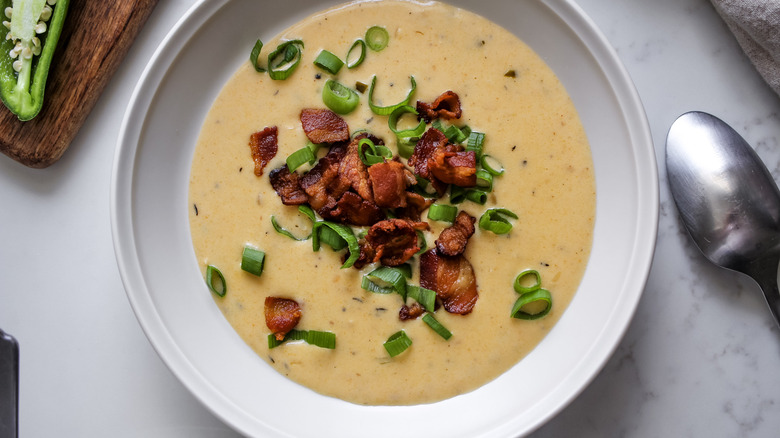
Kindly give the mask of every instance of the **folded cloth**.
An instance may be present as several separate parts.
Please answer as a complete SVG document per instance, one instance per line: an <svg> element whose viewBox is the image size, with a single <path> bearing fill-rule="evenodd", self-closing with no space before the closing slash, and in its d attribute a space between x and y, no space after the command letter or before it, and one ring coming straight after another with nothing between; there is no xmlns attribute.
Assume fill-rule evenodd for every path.
<svg viewBox="0 0 780 438"><path fill-rule="evenodd" d="M741 47L761 75L779 96L780 94L780 1L776 0L711 0L715 8L729 27Z"/></svg>

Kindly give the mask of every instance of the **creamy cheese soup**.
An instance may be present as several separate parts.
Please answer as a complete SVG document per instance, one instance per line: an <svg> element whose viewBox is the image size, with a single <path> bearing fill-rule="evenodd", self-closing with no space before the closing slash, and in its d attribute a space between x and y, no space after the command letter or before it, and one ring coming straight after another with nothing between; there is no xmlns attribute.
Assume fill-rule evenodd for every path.
<svg viewBox="0 0 780 438"><path fill-rule="evenodd" d="M501 375L529 353L561 317L578 287L590 253L595 210L595 188L592 161L585 133L569 96L553 72L528 46L504 29L473 13L436 2L373 1L339 6L305 19L266 43L259 60L265 65L268 54L284 40L301 39L305 44L302 61L290 78L280 81L255 71L249 62L241 66L216 99L202 127L192 165L190 188L190 224L195 254L205 274L207 264L219 267L229 287L225 297L213 296L218 307L243 340L276 371L317 392L359 404L378 405L405 405L434 402L472 391ZM370 293L360 287L362 276L379 265L340 269L346 249L335 253L327 246L314 253L311 241L295 241L274 231L270 217L301 238L311 232L311 222L293 206L285 206L270 185L268 174L307 142L299 117L303 108L324 108L321 92L330 77L351 88L358 82L369 84L376 74L375 101L384 106L403 100L410 88L410 75L416 79L417 89L412 101L430 102L449 89L460 95L463 118L449 122L485 133L484 152L498 159L507 171L496 179L486 205L466 201L456 206L478 219L487 208L505 207L518 215L509 234L499 235L477 228L464 253L474 268L480 298L468 315L451 314L439 307L434 317L454 334L446 341L419 319L400 321L401 296ZM329 331L336 334L335 350L292 341L269 350L263 303L267 296L295 299L303 312L297 329ZM513 289L514 278L524 269L538 270L553 299L552 311L541 319L529 321L510 318L510 310L519 296ZM351 44L375 24L389 30L389 45L380 52L368 51L364 62L355 69L342 68L335 77L312 64L322 48L344 58ZM395 137L388 127L387 117L372 114L365 91L356 111L344 116L351 132L364 129L380 137L395 151ZM248 142L251 134L270 126L278 126L278 152L260 177L255 176ZM246 244L266 252L265 271L258 277L240 270L242 250ZM389 336L403 329L414 344L401 354L391 358L383 346ZM429 249L447 223L426 219L431 228L425 235ZM408 283L419 284L419 256L412 258L413 276ZM447 194L437 202L448 203Z"/></svg>

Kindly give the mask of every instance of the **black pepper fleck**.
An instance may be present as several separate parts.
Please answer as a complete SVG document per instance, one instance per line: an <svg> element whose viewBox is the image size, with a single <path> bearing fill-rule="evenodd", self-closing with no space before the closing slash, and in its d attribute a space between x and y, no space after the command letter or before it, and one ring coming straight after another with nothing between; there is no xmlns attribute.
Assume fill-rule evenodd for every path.
<svg viewBox="0 0 780 438"><path fill-rule="evenodd" d="M199 212L198 213L198 208L196 204L193 204L195 215L198 216Z"/></svg>

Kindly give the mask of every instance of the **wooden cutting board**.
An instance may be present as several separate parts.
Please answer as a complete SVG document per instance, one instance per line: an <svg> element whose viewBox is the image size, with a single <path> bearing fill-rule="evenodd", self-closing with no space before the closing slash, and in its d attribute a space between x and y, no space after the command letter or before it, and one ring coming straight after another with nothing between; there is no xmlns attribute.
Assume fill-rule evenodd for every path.
<svg viewBox="0 0 780 438"><path fill-rule="evenodd" d="M108 81L117 69L139 31L152 11L158 0L71 0L66 20L51 67L46 87L43 108L35 119L23 123L4 106L0 103L0 151L24 165L35 168L45 168L57 161L65 151L86 119Z"/></svg>

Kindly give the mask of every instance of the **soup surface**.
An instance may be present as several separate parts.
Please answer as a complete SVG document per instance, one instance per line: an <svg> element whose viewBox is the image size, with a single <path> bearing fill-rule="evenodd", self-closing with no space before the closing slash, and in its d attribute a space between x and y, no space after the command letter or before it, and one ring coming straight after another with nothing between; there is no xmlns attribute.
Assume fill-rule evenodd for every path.
<svg viewBox="0 0 780 438"><path fill-rule="evenodd" d="M401 405L434 402L479 388L510 368L534 348L562 315L578 287L589 256L595 211L595 186L589 145L575 109L557 77L530 48L504 29L473 13L436 2L382 1L342 5L307 18L265 44L260 63L284 40L301 39L305 44L301 63L287 80L271 80L267 73L258 73L249 62L242 66L219 94L202 127L192 165L190 188L190 224L195 254L205 273L207 264L219 267L229 285L225 297L214 296L215 302L243 340L278 372L320 393L360 404ZM450 314L440 307L434 315L453 334L446 341L419 319L400 321L401 296L370 293L360 287L362 276L378 266L340 269L345 251L334 252L326 246L314 253L311 241L295 241L274 231L270 217L301 238L311 232L311 222L294 207L284 205L269 183L269 171L284 165L286 157L308 143L299 118L303 108L324 108L321 90L329 77L352 88L358 81L368 85L376 74L375 100L382 106L401 101L410 89L410 75L418 83L412 101L430 102L449 89L459 95L464 115L451 123L485 133L484 152L498 160L507 171L496 179L486 205L466 201L456 206L478 219L488 208L505 207L518 215L509 234L499 235L477 228L464 253L474 268L480 298L468 315ZM263 303L267 296L290 298L301 304L302 316L297 329L335 332L336 349L327 349L293 341L269 350ZM513 288L514 277L528 268L540 271L543 287L552 293L553 307L545 317L529 321L509 317L518 295ZM375 24L389 30L389 45L379 52L369 50L363 63L354 69L342 68L335 77L312 64L322 48L343 58L351 44ZM395 136L388 128L387 117L371 113L365 92L356 111L343 116L351 131L366 130L381 138L395 151ZM248 142L251 134L270 126L278 126L278 152L261 177L255 176ZM259 278L240 269L242 248L247 244L266 252L265 270ZM389 336L403 329L414 343L400 355L391 358L383 346ZM429 248L448 223L426 219L432 229L424 233ZM411 260L413 272L410 284L419 284L418 255ZM448 203L448 194L436 202Z"/></svg>

